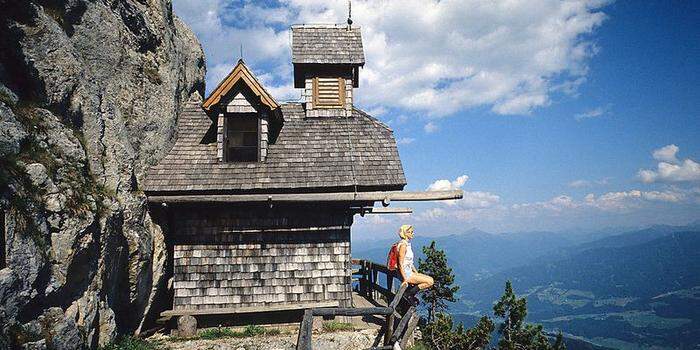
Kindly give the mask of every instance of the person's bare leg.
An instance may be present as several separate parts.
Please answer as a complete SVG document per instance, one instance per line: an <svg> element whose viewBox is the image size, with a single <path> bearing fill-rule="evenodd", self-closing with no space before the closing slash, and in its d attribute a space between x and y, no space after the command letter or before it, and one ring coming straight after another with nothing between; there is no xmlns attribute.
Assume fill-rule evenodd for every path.
<svg viewBox="0 0 700 350"><path fill-rule="evenodd" d="M408 282L411 284L417 285L421 291L422 290L432 287L434 283L434 281L432 277L421 273L414 273L408 278Z"/></svg>

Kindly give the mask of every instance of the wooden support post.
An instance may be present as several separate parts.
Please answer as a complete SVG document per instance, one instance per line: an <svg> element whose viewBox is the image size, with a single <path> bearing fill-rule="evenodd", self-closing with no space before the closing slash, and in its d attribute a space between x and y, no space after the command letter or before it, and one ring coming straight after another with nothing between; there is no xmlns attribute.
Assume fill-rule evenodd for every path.
<svg viewBox="0 0 700 350"><path fill-rule="evenodd" d="M414 313L408 323L407 329L406 330L401 338L399 342L401 349L405 349L408 347L409 343L413 336L413 333L418 324L420 318L417 313Z"/></svg>
<svg viewBox="0 0 700 350"><path fill-rule="evenodd" d="M391 337L389 342L392 344L396 342L402 336L408 325L409 321L416 311L415 306L411 306L401 319L394 333Z"/></svg>
<svg viewBox="0 0 700 350"><path fill-rule="evenodd" d="M391 312L393 313L386 318L386 331L384 335L384 345L389 345L391 339L393 335L393 332L395 320L395 315L394 317L395 312ZM408 286L402 285L399 289L394 298L389 305L389 309L390 308L395 311L398 306L403 295L407 287Z"/></svg>
<svg viewBox="0 0 700 350"><path fill-rule="evenodd" d="M394 279L392 275L391 274L387 274L387 290L388 288L389 292L394 293L393 287L393 283Z"/></svg>
<svg viewBox="0 0 700 350"><path fill-rule="evenodd" d="M378 271L373 269L372 271L373 275L373 285L378 285ZM379 298L379 293L378 293L375 288L375 293L373 294L373 298L374 300L378 300Z"/></svg>
<svg viewBox="0 0 700 350"><path fill-rule="evenodd" d="M312 350L312 342L311 344L313 321L313 313L312 309L305 310L303 319L301 323L298 338L296 350Z"/></svg>

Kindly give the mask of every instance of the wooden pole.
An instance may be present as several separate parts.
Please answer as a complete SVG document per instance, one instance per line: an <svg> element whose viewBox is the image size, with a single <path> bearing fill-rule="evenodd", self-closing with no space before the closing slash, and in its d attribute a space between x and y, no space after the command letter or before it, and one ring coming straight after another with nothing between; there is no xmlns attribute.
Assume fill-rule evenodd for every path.
<svg viewBox="0 0 700 350"><path fill-rule="evenodd" d="M313 323L313 313L311 309L305 310L303 319L301 323L298 337L297 346L296 350L312 350L312 343L311 343Z"/></svg>
<svg viewBox="0 0 700 350"><path fill-rule="evenodd" d="M391 337L389 342L392 344L398 340L403 334L411 318L416 310L415 306L411 306L401 319L394 333Z"/></svg>

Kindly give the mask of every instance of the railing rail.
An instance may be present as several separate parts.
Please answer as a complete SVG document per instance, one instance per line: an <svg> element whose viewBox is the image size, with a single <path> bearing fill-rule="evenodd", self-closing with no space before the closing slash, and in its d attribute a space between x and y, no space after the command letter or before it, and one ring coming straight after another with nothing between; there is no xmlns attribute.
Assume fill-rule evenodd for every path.
<svg viewBox="0 0 700 350"><path fill-rule="evenodd" d="M386 297L387 307L380 306L361 308L315 308L306 310L300 326L297 344L297 350L312 350L311 339L314 316L334 317L339 316L361 316L372 315L385 317L385 324L382 330L384 334L383 345L372 349L394 349L394 344L398 342L401 348L405 348L418 323L418 316L415 306L410 304L404 296L406 287L399 283L395 284L393 280L398 279L398 274L385 266L367 260L353 259L353 280L358 282L356 291L360 294L379 305L378 301L381 296ZM385 275L386 286L379 284L379 272ZM397 290L394 286L400 286Z"/></svg>

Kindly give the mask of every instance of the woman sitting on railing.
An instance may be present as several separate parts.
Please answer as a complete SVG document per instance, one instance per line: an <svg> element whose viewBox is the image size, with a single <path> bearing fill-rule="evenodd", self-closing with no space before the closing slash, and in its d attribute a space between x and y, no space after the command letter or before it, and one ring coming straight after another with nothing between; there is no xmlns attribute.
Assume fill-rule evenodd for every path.
<svg viewBox="0 0 700 350"><path fill-rule="evenodd" d="M396 244L398 252L398 269L402 278L402 285L409 284L411 285L407 288L406 293L409 296L413 296L419 291L432 287L434 283L434 279L430 276L418 272L414 265L414 254L410 242L414 236L414 227L411 225L402 225L399 230L399 237L402 239Z"/></svg>

